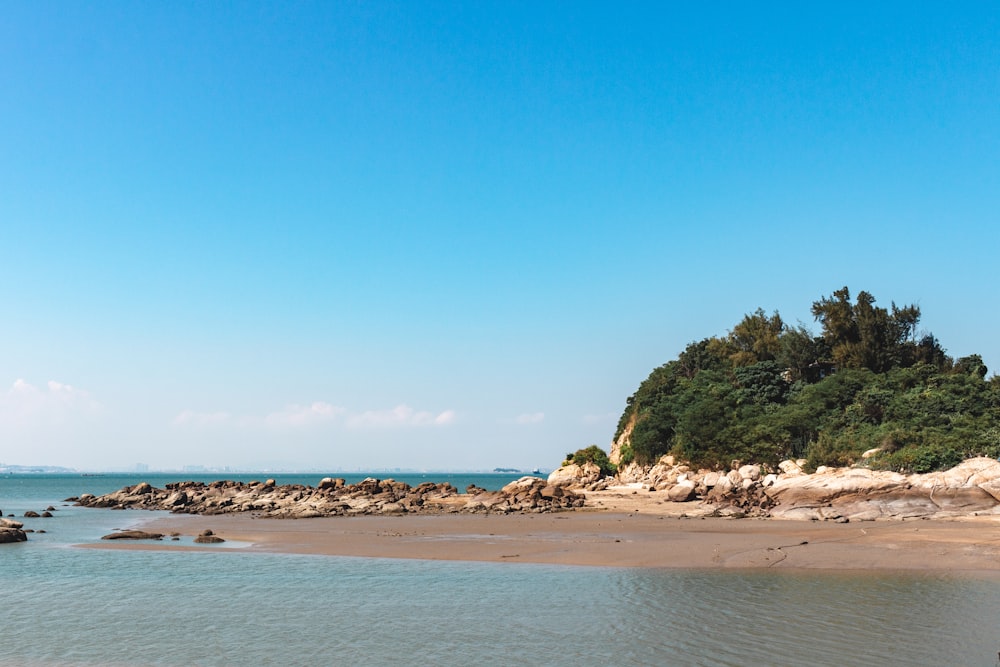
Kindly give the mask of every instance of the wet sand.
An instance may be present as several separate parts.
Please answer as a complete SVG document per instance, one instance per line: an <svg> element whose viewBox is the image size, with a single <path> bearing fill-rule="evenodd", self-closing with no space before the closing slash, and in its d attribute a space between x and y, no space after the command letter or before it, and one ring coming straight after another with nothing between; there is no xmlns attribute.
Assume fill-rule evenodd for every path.
<svg viewBox="0 0 1000 667"><path fill-rule="evenodd" d="M546 514L476 515L465 514L335 517L294 520L256 518L246 515L189 516L176 515L150 520L142 529L193 536L208 528L224 539L248 544L240 552L315 554L342 556L473 561L542 563L593 566L675 568L756 568L829 570L887 570L1000 573L1000 523L994 518L977 517L959 521L911 520L846 523L685 516L690 505L659 504L641 511L585 510ZM90 548L220 550L216 547L182 547L163 542L93 544ZM622 506L628 503L610 502L604 506Z"/></svg>

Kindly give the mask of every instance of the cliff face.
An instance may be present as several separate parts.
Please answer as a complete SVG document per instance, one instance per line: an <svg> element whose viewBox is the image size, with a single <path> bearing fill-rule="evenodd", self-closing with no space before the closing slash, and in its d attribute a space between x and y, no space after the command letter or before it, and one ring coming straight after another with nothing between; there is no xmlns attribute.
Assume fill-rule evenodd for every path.
<svg viewBox="0 0 1000 667"><path fill-rule="evenodd" d="M632 432L635 426L636 416L634 412L628 419L625 427L615 440L612 442L608 456L611 463L617 466L621 463L622 450L626 445L630 444Z"/></svg>

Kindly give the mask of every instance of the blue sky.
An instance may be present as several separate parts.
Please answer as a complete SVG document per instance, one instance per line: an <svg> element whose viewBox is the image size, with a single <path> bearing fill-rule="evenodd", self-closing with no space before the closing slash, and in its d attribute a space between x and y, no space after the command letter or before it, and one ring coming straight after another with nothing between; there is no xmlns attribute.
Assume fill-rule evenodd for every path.
<svg viewBox="0 0 1000 667"><path fill-rule="evenodd" d="M494 3L13 2L0 16L0 462L99 468L207 466L435 469L556 466L566 452L594 443L607 447L626 399L650 371L694 340L723 333L758 306L812 326L809 304L844 285L873 293L882 305L917 303L923 323L955 357L980 352L993 372L1000 369L996 267L1000 222L1000 14L995 3L686 4Z"/></svg>

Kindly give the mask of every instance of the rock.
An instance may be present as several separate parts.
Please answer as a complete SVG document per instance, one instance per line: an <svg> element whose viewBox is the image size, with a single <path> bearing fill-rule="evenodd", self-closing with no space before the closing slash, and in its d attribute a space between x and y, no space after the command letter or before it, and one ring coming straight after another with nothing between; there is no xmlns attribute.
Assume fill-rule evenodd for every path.
<svg viewBox="0 0 1000 667"><path fill-rule="evenodd" d="M19 529L23 528L23 523L15 520L6 518L0 517L0 528L12 528Z"/></svg>
<svg viewBox="0 0 1000 667"><path fill-rule="evenodd" d="M588 462L581 466L576 464L571 464L561 467L550 474L547 480L549 484L553 485L568 486L576 488L581 488L589 485L597 481L601 476L601 471L598 465Z"/></svg>
<svg viewBox="0 0 1000 667"><path fill-rule="evenodd" d="M562 497L564 494L563 488L557 485L548 484L540 490L540 495L544 498L548 498L550 499Z"/></svg>
<svg viewBox="0 0 1000 667"><path fill-rule="evenodd" d="M784 474L790 476L799 475L803 474L803 469L797 462L790 460L784 460L778 464L779 470Z"/></svg>
<svg viewBox="0 0 1000 667"><path fill-rule="evenodd" d="M23 516L26 518L38 518L40 517L39 513L38 513L34 511L30 510L25 512Z"/></svg>
<svg viewBox="0 0 1000 667"><path fill-rule="evenodd" d="M345 484L345 480L341 478L334 478L326 477L321 480L317 488L321 490L334 490L343 488Z"/></svg>
<svg viewBox="0 0 1000 667"><path fill-rule="evenodd" d="M225 542L225 540L213 534L212 530L205 530L194 539L194 543L203 544L212 544Z"/></svg>
<svg viewBox="0 0 1000 667"><path fill-rule="evenodd" d="M370 478L349 486L342 479L324 478L316 488L299 485L270 487L256 483L218 481L207 485L195 482L168 483L163 490L150 487L148 492L136 495L134 486L101 496L80 497L78 504L90 507L155 509L206 515L243 512L253 512L260 516L280 518L307 518L324 516L372 514L435 513L500 511L505 512L552 511L581 506L585 499L566 488L549 484L541 478L528 476L510 483L502 491L490 492L472 485L462 497L451 483L423 483L414 488L403 482Z"/></svg>
<svg viewBox="0 0 1000 667"><path fill-rule="evenodd" d="M148 532L137 530L125 530L103 536L101 540L117 540L121 539L136 540L158 540L162 539L163 535L159 533Z"/></svg>
<svg viewBox="0 0 1000 667"><path fill-rule="evenodd" d="M41 518L52 518L53 514L49 511L45 510L47 511L43 511L40 515Z"/></svg>
<svg viewBox="0 0 1000 667"><path fill-rule="evenodd" d="M695 483L689 480L679 483L667 490L667 499L673 502L687 502L694 499L696 495L696 488Z"/></svg>
<svg viewBox="0 0 1000 667"><path fill-rule="evenodd" d="M11 527L0 527L0 543L11 543L27 541L27 536L25 532L17 528Z"/></svg>

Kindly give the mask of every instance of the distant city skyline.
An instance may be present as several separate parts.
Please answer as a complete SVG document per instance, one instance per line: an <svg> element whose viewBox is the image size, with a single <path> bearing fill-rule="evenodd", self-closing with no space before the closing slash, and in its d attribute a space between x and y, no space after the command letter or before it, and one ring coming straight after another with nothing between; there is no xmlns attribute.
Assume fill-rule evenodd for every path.
<svg viewBox="0 0 1000 667"><path fill-rule="evenodd" d="M993 374L1000 369L995 267L1000 240L1000 15L995 4L829 3L825 4L519 3L7 3L0 40L0 460L98 471L142 461L152 470L197 465L246 469L554 469L567 453L593 443L608 448L627 398L648 374L695 340L722 334L758 307L816 331L809 304L845 285L874 294L880 305L916 303L950 356L980 353Z"/></svg>

